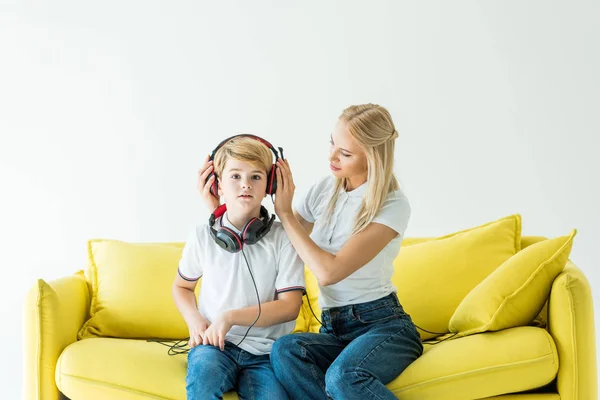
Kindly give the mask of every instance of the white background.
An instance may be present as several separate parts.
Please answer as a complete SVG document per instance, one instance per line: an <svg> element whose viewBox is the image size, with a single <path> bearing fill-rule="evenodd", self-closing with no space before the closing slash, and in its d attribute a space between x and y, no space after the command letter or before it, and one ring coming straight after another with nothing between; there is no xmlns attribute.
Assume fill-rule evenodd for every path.
<svg viewBox="0 0 600 400"><path fill-rule="evenodd" d="M183 241L190 227L208 216L195 188L196 172L206 154L223 138L240 131L262 135L287 151L299 192L328 171L328 136L340 112L350 104L372 102L388 107L399 130L395 167L414 210L406 236L433 236L453 232L515 213L522 214L524 235L560 236L578 228L571 259L588 275L596 295L600 287L598 268L600 88L600 9L598 1L401 2L397 1L258 1L198 2L114 1L92 2L56 0L50 3L0 2L0 300L2 353L0 371L1 398L21 397L21 309L25 293L38 278L50 280L73 273L86 265L86 239L111 238L129 241Z"/></svg>

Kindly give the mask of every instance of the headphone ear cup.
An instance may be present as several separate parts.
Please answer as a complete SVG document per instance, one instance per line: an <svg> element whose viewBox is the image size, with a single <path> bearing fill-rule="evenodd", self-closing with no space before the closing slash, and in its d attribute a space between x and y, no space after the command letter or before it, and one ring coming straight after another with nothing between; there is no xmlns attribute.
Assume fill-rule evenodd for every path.
<svg viewBox="0 0 600 400"><path fill-rule="evenodd" d="M267 194L271 195L276 193L277 185L276 172L276 168L277 168L275 164L273 164L269 172L267 180L267 188L266 190Z"/></svg>
<svg viewBox="0 0 600 400"><path fill-rule="evenodd" d="M246 224L242 231L241 238L244 243L250 245L255 244L260 239L259 235L262 230L264 226L263 222L257 218L253 218Z"/></svg>
<svg viewBox="0 0 600 400"><path fill-rule="evenodd" d="M221 227L216 234L216 243L221 247L227 251L233 253L239 252L242 248L243 245L241 240L237 234L229 228L225 227Z"/></svg>
<svg viewBox="0 0 600 400"><path fill-rule="evenodd" d="M218 192L218 185L217 178L216 174L212 173L210 173L206 179L205 183L207 183L209 179L213 176L215 177L215 178L209 190L211 194L212 194L216 197L219 197Z"/></svg>

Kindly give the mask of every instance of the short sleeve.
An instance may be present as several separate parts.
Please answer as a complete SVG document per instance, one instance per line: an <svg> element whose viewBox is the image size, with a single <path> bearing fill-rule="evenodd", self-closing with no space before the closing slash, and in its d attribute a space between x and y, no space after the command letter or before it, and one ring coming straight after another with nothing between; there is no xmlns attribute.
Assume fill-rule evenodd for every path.
<svg viewBox="0 0 600 400"><path fill-rule="evenodd" d="M303 219L310 223L314 223L318 218L318 209L319 203L323 200L323 196L329 186L329 181L327 177L321 179L310 187L303 195L301 195L295 203L295 209Z"/></svg>
<svg viewBox="0 0 600 400"><path fill-rule="evenodd" d="M300 290L305 291L304 264L298 255L296 251L287 237L285 237L284 244L280 252L277 275L275 283L275 288L277 293L281 293L294 290Z"/></svg>
<svg viewBox="0 0 600 400"><path fill-rule="evenodd" d="M180 277L187 281L197 281L203 274L200 260L201 250L199 239L199 233L200 227L195 228L189 235L183 250L179 264L178 273Z"/></svg>
<svg viewBox="0 0 600 400"><path fill-rule="evenodd" d="M410 205L406 197L399 190L389 195L379 212L376 215L372 221L373 222L388 226L395 231L401 236L404 236L405 230L406 230L411 213Z"/></svg>

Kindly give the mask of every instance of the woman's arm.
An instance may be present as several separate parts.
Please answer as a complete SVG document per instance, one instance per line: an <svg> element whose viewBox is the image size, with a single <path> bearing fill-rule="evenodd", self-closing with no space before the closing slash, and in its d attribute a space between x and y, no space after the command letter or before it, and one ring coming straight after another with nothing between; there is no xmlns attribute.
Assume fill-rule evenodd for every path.
<svg viewBox="0 0 600 400"><path fill-rule="evenodd" d="M298 221L305 231L310 235L314 226L314 223L311 223L307 221L295 210L294 209L293 214L293 215Z"/></svg>
<svg viewBox="0 0 600 400"><path fill-rule="evenodd" d="M336 255L330 253L322 249L313 241L292 213L278 215L289 238L300 257L315 276L322 286L333 285L344 279L372 260L398 233L387 226L377 223L371 223L362 231L348 240Z"/></svg>
<svg viewBox="0 0 600 400"><path fill-rule="evenodd" d="M277 179L278 185L275 202L275 210L280 219L288 237L300 257L315 276L322 286L332 285L344 279L368 263L393 239L397 236L398 232L387 226L377 223L370 223L366 228L346 242L336 256L320 248L310 237L297 217L297 212L292 212L291 205L295 188L287 160L283 162L279 160L277 166Z"/></svg>

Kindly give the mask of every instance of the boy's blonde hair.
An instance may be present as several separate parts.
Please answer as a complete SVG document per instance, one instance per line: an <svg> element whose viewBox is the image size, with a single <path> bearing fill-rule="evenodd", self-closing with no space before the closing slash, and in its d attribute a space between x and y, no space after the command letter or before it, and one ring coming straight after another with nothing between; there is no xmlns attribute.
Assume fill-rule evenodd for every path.
<svg viewBox="0 0 600 400"><path fill-rule="evenodd" d="M256 139L248 137L241 136L233 138L224 144L215 154L213 164L217 177L221 177L227 161L230 158L251 164L255 168L262 170L268 175L273 163L272 158L272 153L268 147Z"/></svg>
<svg viewBox="0 0 600 400"><path fill-rule="evenodd" d="M363 230L371 222L382 206L389 193L399 189L399 183L393 171L395 140L398 135L390 114L384 107L374 104L365 104L347 107L338 118L346 123L350 134L366 152L368 174L367 175L367 186L363 201L358 213L352 233L354 235ZM346 178L337 178L334 193L329 203L327 215L329 219L335 208L338 192L347 185Z"/></svg>

